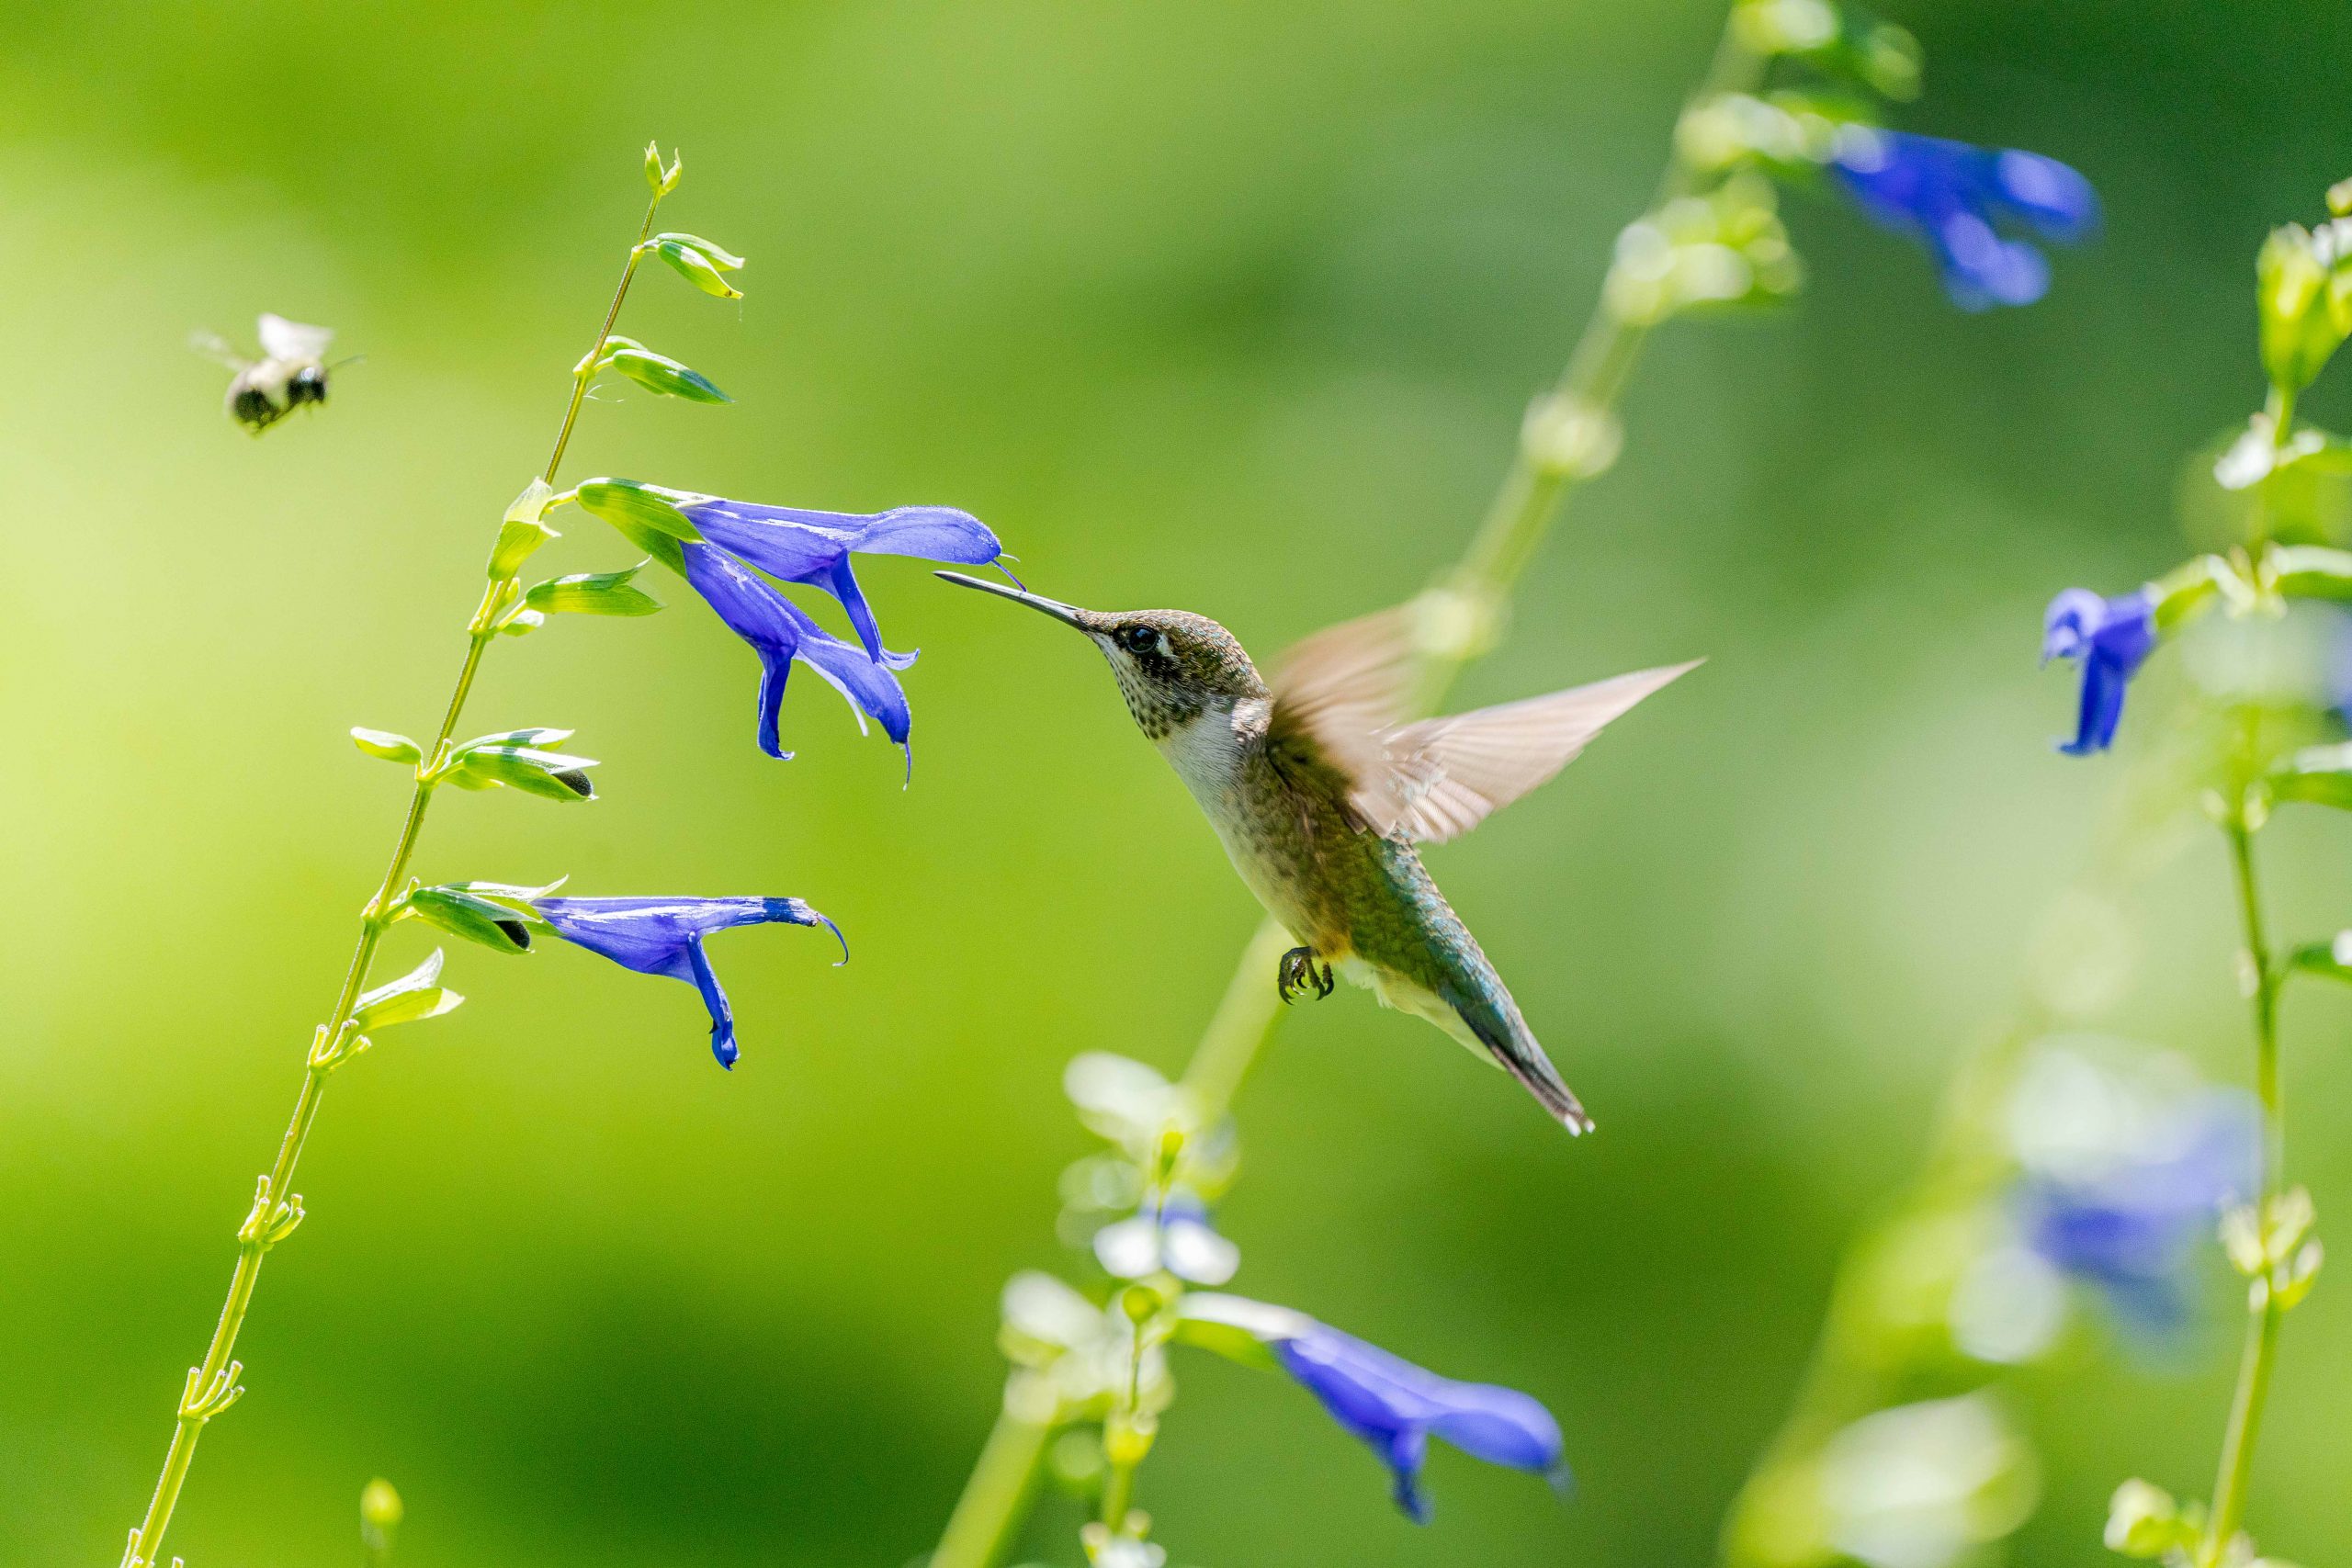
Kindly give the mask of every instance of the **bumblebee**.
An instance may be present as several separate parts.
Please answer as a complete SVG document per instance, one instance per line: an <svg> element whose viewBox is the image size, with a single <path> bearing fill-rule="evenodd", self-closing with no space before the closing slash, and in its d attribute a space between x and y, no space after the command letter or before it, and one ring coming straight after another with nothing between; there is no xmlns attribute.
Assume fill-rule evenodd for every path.
<svg viewBox="0 0 2352 1568"><path fill-rule="evenodd" d="M195 349L229 366L234 372L223 407L231 419L255 436L305 404L323 406L327 398L329 369L323 359L334 334L330 329L297 322L266 311L258 317L257 331L262 357L247 359L213 333L199 333L192 340Z"/></svg>

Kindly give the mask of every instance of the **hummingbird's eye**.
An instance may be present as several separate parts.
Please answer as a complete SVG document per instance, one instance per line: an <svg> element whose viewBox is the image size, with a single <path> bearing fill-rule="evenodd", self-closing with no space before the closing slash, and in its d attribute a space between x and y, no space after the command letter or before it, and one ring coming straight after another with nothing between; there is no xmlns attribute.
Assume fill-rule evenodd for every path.
<svg viewBox="0 0 2352 1568"><path fill-rule="evenodd" d="M1158 633L1148 626L1134 625L1122 630L1120 638L1125 647L1132 652L1138 654L1148 653L1155 648L1159 640Z"/></svg>

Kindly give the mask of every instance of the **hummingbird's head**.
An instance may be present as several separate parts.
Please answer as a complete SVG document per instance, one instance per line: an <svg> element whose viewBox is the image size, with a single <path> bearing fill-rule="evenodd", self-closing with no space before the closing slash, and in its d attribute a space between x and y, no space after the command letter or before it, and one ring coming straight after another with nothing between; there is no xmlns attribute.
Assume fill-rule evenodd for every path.
<svg viewBox="0 0 2352 1568"><path fill-rule="evenodd" d="M1240 643L1218 623L1196 614L1165 609L1111 613L1089 611L960 573L941 571L942 579L1022 603L1086 635L1102 651L1111 666L1132 716L1149 739L1162 741L1213 708L1229 713L1235 703L1267 696L1267 688Z"/></svg>

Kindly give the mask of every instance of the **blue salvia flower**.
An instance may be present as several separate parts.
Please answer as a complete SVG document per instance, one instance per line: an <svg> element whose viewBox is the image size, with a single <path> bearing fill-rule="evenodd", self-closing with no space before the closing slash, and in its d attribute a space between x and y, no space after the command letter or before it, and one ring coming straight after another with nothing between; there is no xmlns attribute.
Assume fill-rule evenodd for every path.
<svg viewBox="0 0 2352 1568"><path fill-rule="evenodd" d="M2177 1329L2187 1318L2186 1276L2198 1243L2210 1235L2220 1213L2254 1192L2259 1119L2242 1096L2206 1092L2182 1103L2137 1146L2120 1151L2095 1170L2029 1170L2014 1195L2018 1224L2027 1247L2058 1270L2094 1288L2126 1325L2153 1334Z"/></svg>
<svg viewBox="0 0 2352 1568"><path fill-rule="evenodd" d="M832 637L783 593L723 550L707 544L684 543L686 579L725 624L755 650L763 665L758 701L758 745L766 755L783 761L793 755L780 747L779 710L793 660L803 661L849 700L862 728L870 716L902 750L909 748L911 709L893 672L909 667L917 656L877 649L871 660L856 647Z"/></svg>
<svg viewBox="0 0 2352 1568"><path fill-rule="evenodd" d="M2096 231L2100 210L2096 192L2085 177L2064 164L2041 155L1851 124L1842 130L1829 162L1830 172L1867 214L1890 228L1911 233L1926 245L1938 263L1947 292L1956 304L1968 310L2033 303L2047 290L2050 269L2041 252L2026 240L2004 237L1996 224L2020 226L2047 242L2074 244Z"/></svg>
<svg viewBox="0 0 2352 1568"><path fill-rule="evenodd" d="M530 905L560 937L639 973L669 976L695 986L711 1018L711 1048L721 1067L731 1067L739 1055L732 1009L705 952L705 939L713 932L732 927L777 922L826 928L842 943L843 962L848 957L845 941L833 922L797 898L748 897L706 898L636 897L541 897Z"/></svg>
<svg viewBox="0 0 2352 1568"><path fill-rule="evenodd" d="M1187 1315L1242 1330L1271 1350L1279 1364L1315 1396L1340 1425L1369 1445L1393 1474L1395 1501L1412 1520L1426 1524L1430 1512L1419 1484L1430 1435L1477 1459L1564 1482L1563 1440L1557 1423L1539 1401L1515 1390L1449 1380L1296 1312L1240 1298L1196 1292L1186 1298Z"/></svg>
<svg viewBox="0 0 2352 1568"><path fill-rule="evenodd" d="M874 514L855 514L764 505L666 490L661 492L689 518L706 539L778 580L817 587L840 602L870 660L885 660L882 638L870 605L854 576L851 558L858 553L910 556L949 564L985 565L996 562L1003 553L995 535L970 513L943 506L909 506Z"/></svg>
<svg viewBox="0 0 2352 1568"><path fill-rule="evenodd" d="M2041 657L2045 663L2053 659L2078 660L2083 667L2083 681L2075 737L2057 747L2070 755L2085 755L2110 748L2122 715L2127 686L2157 642L2153 600L2145 591L2109 599L2084 589L2068 589L2054 597L2045 612Z"/></svg>

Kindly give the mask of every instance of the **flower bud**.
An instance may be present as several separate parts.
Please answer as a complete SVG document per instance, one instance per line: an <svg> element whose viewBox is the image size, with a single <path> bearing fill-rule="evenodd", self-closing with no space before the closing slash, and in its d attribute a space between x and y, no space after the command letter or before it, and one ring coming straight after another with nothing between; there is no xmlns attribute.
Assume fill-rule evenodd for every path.
<svg viewBox="0 0 2352 1568"><path fill-rule="evenodd" d="M417 743L403 735L354 726L349 732L356 746L368 755L390 761L413 766L422 761L422 750Z"/></svg>
<svg viewBox="0 0 2352 1568"><path fill-rule="evenodd" d="M613 368L657 395L677 397L702 403L728 403L734 400L705 377L678 361L650 350L633 340L616 337L609 339L602 367Z"/></svg>
<svg viewBox="0 0 2352 1568"><path fill-rule="evenodd" d="M564 613L615 616L639 616L658 613L662 603L633 584L632 580L648 563L642 561L636 566L613 572L572 574L535 584L524 597L528 610L541 615Z"/></svg>
<svg viewBox="0 0 2352 1568"><path fill-rule="evenodd" d="M404 1506L400 1495L389 1481L378 1476L371 1480L363 1490L360 1499L360 1515L363 1543L370 1551L381 1556L390 1553L397 1529L404 1516Z"/></svg>

